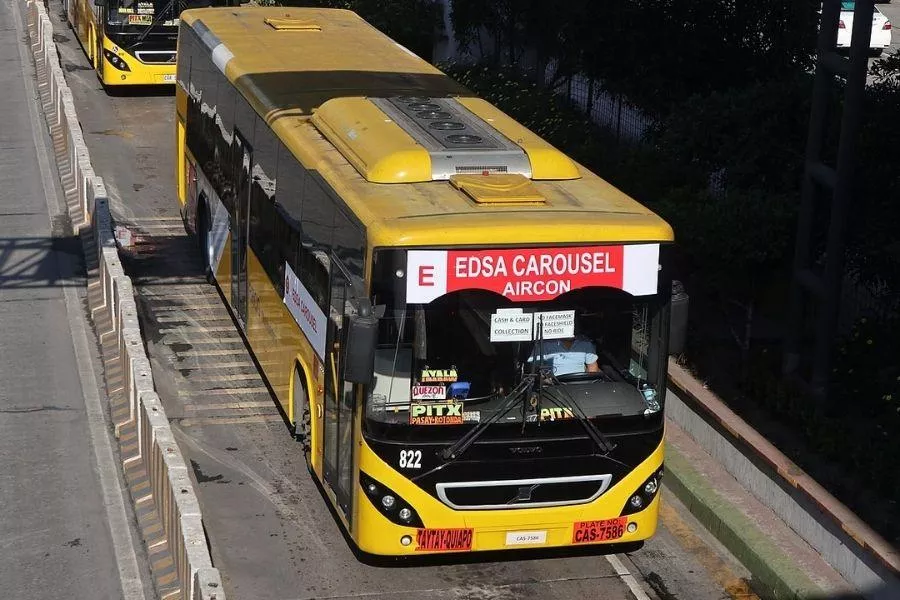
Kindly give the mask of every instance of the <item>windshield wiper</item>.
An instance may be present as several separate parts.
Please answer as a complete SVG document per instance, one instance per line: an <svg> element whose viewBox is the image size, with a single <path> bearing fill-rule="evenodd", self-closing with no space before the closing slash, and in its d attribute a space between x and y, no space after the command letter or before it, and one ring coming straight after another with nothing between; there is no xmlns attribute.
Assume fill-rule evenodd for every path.
<svg viewBox="0 0 900 600"><path fill-rule="evenodd" d="M616 445L609 441L606 437L584 412L580 405L572 395L565 388L565 384L558 379L553 373L551 368L543 368L541 371L542 379L545 374L554 384L554 389L559 390L565 395L571 406L567 407L551 394L543 394L543 386L539 386L539 393L541 397L546 397L558 407L562 409L569 408L576 414L580 423L597 446L606 454L615 449Z"/></svg>
<svg viewBox="0 0 900 600"><path fill-rule="evenodd" d="M532 388L534 381L534 376L528 375L505 397L502 406L487 420L480 423L468 432L453 444L441 451L441 457L445 460L450 460L458 458L461 454L465 452L487 428L511 411L516 405L520 397Z"/></svg>

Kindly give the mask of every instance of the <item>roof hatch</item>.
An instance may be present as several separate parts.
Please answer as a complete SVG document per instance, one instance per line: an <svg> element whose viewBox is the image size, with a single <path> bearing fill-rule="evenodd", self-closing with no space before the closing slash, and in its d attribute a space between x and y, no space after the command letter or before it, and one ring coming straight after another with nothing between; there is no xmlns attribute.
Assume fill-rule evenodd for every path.
<svg viewBox="0 0 900 600"><path fill-rule="evenodd" d="M532 179L535 170L553 175L544 179L569 179L578 176L577 169L563 154L546 145L533 155L519 143L514 142L455 98L418 96L396 96L388 98L336 98L323 103L313 116L312 122L322 133L368 181L380 183L403 183L444 180L461 175L507 174ZM549 159L554 168L535 168L535 160ZM554 166L565 163L572 168L559 169ZM531 133L516 124L524 132Z"/></svg>
<svg viewBox="0 0 900 600"><path fill-rule="evenodd" d="M282 17L270 17L263 20L266 24L279 31L311 31L316 32L321 31L321 26L314 21L294 18L287 16Z"/></svg>
<svg viewBox="0 0 900 600"><path fill-rule="evenodd" d="M516 174L496 174L492 175L454 175L450 177L450 183L478 204L505 204L542 203L546 200L537 190L532 182L524 176Z"/></svg>

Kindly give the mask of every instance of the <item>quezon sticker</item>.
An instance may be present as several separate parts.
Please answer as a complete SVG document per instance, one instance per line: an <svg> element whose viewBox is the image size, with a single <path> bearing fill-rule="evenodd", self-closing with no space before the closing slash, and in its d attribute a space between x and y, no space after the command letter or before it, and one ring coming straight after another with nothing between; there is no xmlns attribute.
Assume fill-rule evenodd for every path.
<svg viewBox="0 0 900 600"><path fill-rule="evenodd" d="M451 383L456 382L458 378L458 374L455 368L449 369L423 369L421 373L420 382L423 383Z"/></svg>
<svg viewBox="0 0 900 600"><path fill-rule="evenodd" d="M454 425L463 423L463 404L456 402L447 402L445 403L414 403L410 405L409 422L412 425Z"/></svg>
<svg viewBox="0 0 900 600"><path fill-rule="evenodd" d="M418 529L416 535L416 551L452 551L471 550L473 538L473 529L470 528L466 529Z"/></svg>
<svg viewBox="0 0 900 600"><path fill-rule="evenodd" d="M445 386L441 385L417 385L412 387L411 396L413 400L444 400L447 396L447 390Z"/></svg>

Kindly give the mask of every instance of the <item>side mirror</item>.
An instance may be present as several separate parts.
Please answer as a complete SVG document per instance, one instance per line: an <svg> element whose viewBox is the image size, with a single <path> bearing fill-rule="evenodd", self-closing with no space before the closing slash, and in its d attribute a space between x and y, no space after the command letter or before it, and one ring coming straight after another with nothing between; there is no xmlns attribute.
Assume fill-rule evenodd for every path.
<svg viewBox="0 0 900 600"><path fill-rule="evenodd" d="M346 339L344 380L359 384L370 384L374 377L374 364L378 325L377 318L370 313L366 315L356 315L350 318Z"/></svg>

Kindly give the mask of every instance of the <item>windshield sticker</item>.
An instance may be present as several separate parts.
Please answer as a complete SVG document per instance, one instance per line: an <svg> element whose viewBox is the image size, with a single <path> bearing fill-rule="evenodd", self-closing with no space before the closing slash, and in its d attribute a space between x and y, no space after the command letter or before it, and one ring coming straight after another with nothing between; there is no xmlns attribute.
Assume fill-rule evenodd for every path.
<svg viewBox="0 0 900 600"><path fill-rule="evenodd" d="M490 342L499 342L531 341L542 338L546 340L563 339L574 337L575 311L554 311L531 313L524 313L519 309L501 309L491 315Z"/></svg>
<svg viewBox="0 0 900 600"><path fill-rule="evenodd" d="M128 14L128 24L133 25L151 25L153 21L153 15L137 14Z"/></svg>
<svg viewBox="0 0 900 600"><path fill-rule="evenodd" d="M139 2L137 5L137 10L138 14L146 14L153 15L155 12L155 8L153 2Z"/></svg>
<svg viewBox="0 0 900 600"><path fill-rule="evenodd" d="M456 382L458 378L458 374L456 368L446 369L426 369L428 368L422 370L420 380L421 383L451 383Z"/></svg>
<svg viewBox="0 0 900 600"><path fill-rule="evenodd" d="M321 360L324 361L326 341L326 315L316 303L309 292L294 273L289 264L285 261L284 303Z"/></svg>
<svg viewBox="0 0 900 600"><path fill-rule="evenodd" d="M540 421L551 421L570 419L575 418L572 409L565 407L550 407L548 408L541 408L540 413Z"/></svg>
<svg viewBox="0 0 900 600"><path fill-rule="evenodd" d="M466 423L471 423L475 422L476 423L481 421L480 411L463 411L463 421Z"/></svg>
<svg viewBox="0 0 900 600"><path fill-rule="evenodd" d="M418 529L416 535L416 551L448 551L471 550L473 538L473 529L469 528L467 529Z"/></svg>
<svg viewBox="0 0 900 600"><path fill-rule="evenodd" d="M465 289L481 289L495 292L515 301L534 301L549 300L574 289L595 286L610 287L623 290L635 296L656 294L659 265L659 244L634 244L632 245L521 249L416 251L409 251L407 265L407 301L413 303L427 303L444 294Z"/></svg>
<svg viewBox="0 0 900 600"><path fill-rule="evenodd" d="M463 423L463 404L456 402L446 402L444 403L412 403L410 407L409 422L412 425L455 425Z"/></svg>
<svg viewBox="0 0 900 600"><path fill-rule="evenodd" d="M411 396L413 400L445 400L447 397L447 388L442 385L417 385L412 387Z"/></svg>

